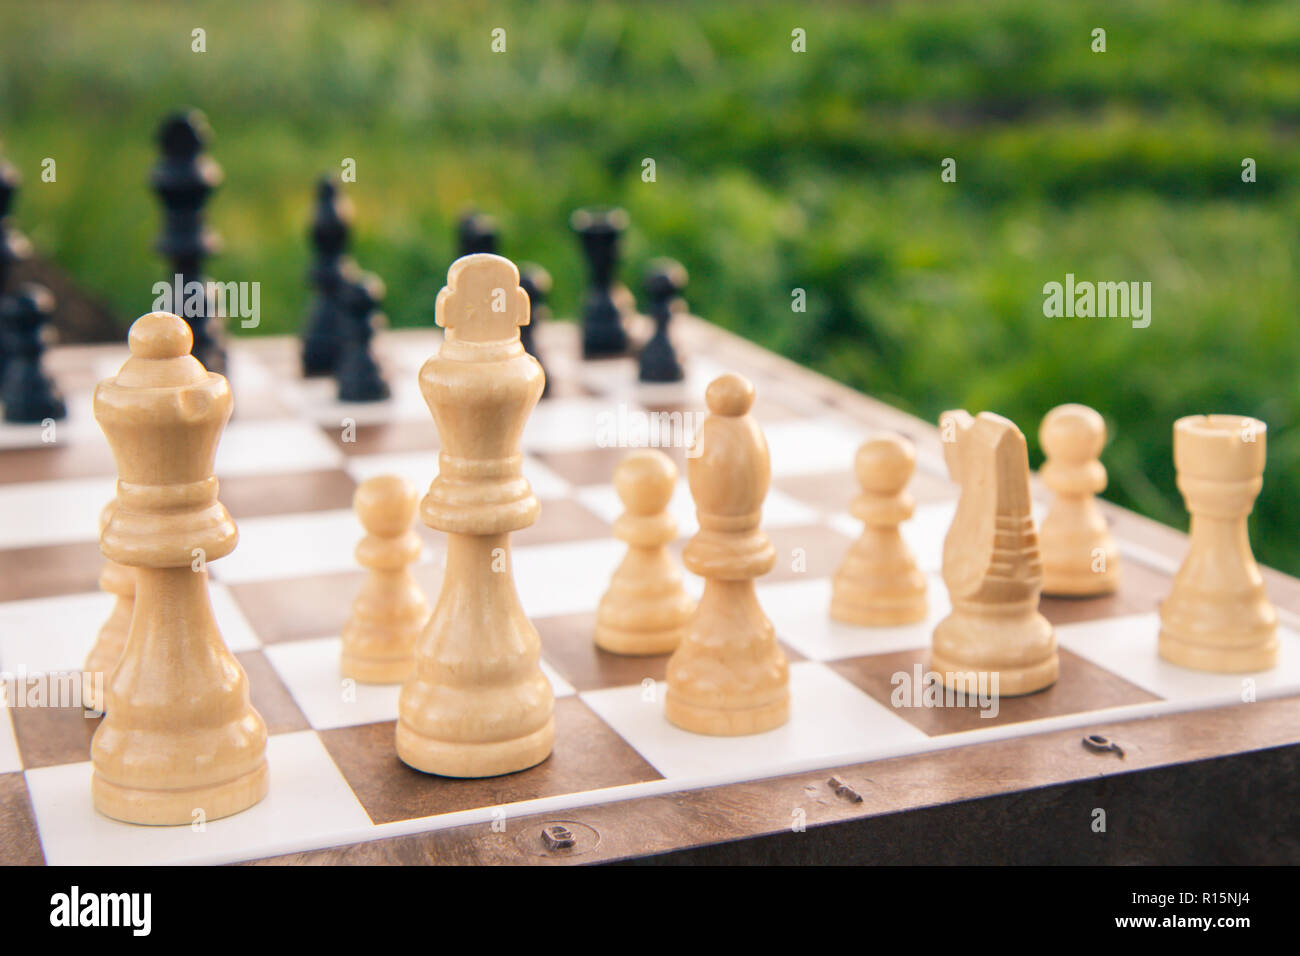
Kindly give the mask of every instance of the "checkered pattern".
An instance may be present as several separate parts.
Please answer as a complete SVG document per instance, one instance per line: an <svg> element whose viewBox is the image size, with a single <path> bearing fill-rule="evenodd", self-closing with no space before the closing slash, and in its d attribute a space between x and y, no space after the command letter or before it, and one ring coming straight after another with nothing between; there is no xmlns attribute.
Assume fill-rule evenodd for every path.
<svg viewBox="0 0 1300 956"><path fill-rule="evenodd" d="M485 780L447 780L410 771L394 755L397 687L344 687L338 674L339 632L363 577L352 556L361 531L349 505L357 483L372 475L397 472L424 488L436 472L438 437L416 387L416 368L438 345L436 332L390 333L378 341L395 393L390 401L370 406L340 406L328 380L301 381L292 339L237 342L231 361L236 410L216 456L222 496L239 525L239 547L211 567L213 609L226 640L249 674L254 703L269 724L270 794L260 805L203 829L135 827L104 818L91 807L88 745L97 722L78 710L9 706L0 718L0 862L211 862L241 860L478 822L486 827L506 817L820 768L1087 723L1242 700L1243 678L1185 671L1156 658L1157 606L1175 568L1135 542L1120 542L1127 565L1119 594L1089 601L1043 599L1043 612L1058 626L1062 676L1047 692L1005 701L991 720L973 709L893 706L898 674L920 674L934 625L949 609L939 572L942 543L957 497L938 458L922 452L912 489L920 505L903 532L930 578L930 619L916 626L864 630L829 620L830 577L860 527L845 511L856 488L850 469L857 445L877 422L848 412L782 376L779 366L752 363L753 350L689 346L697 327L684 324L691 374L684 385L638 387L630 360L579 363L573 327L556 324L541 331L554 393L537 407L524 433L525 471L543 505L540 521L514 536L514 573L522 604L542 636L544 670L556 693L557 746L550 760L523 773ZM620 508L610 477L624 449L598 446L597 416L627 410L700 411L705 383L727 369L753 379L774 473L763 522L778 550L778 566L758 584L758 596L791 660L792 720L783 728L748 738L709 738L669 726L662 715L666 658L622 658L596 650L591 639L596 604L623 552L609 529ZM70 418L51 437L39 428L0 427L0 671L36 673L78 671L113 600L98 591L97 515L113 491L113 462L90 414L89 387L121 365L124 348L54 349L49 366L70 398ZM1278 668L1250 678L1257 697L1300 693L1300 637L1288 627ZM421 527L426 546L415 573L432 601L441 575L442 536ZM678 550L697 525L683 481L670 505L679 522Z"/></svg>

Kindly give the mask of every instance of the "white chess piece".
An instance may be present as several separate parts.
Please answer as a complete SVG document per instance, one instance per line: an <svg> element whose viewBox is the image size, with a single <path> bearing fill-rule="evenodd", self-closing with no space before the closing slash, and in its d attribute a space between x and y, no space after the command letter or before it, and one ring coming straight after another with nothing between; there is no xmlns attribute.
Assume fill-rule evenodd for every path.
<svg viewBox="0 0 1300 956"><path fill-rule="evenodd" d="M1251 551L1246 521L1262 485L1266 454L1266 424L1256 419L1227 415L1182 417L1174 424L1174 457L1178 484L1191 514L1189 550L1160 609L1159 656L1183 667L1227 673L1263 671L1276 665L1278 652L1277 613L1267 595L1263 579Z"/></svg>
<svg viewBox="0 0 1300 956"><path fill-rule="evenodd" d="M416 649L415 675L401 689L395 747L400 758L414 769L454 777L485 777L521 770L541 762L550 754L554 738L553 693L540 667L540 638L520 606L511 571L509 534L533 524L541 508L522 472L521 436L526 421L544 389L544 372L522 346L518 328L529 321L529 302L514 264L502 257L476 253L453 262L436 304L436 323L446 331L440 350L420 370L420 385L442 441L438 472L421 506L424 523L447 534L445 571L440 594Z"/></svg>
<svg viewBox="0 0 1300 956"><path fill-rule="evenodd" d="M354 494L354 508L367 534L356 548L357 561L369 571L342 633L341 676L365 683L402 683L414 673L414 643L429 618L430 608L409 570L421 551L420 539L412 527L418 496L415 488L400 476L382 475L365 480Z"/></svg>
<svg viewBox="0 0 1300 956"><path fill-rule="evenodd" d="M915 468L915 450L909 441L897 435L880 435L862 444L855 458L855 471L862 493L852 502L852 514L864 523L863 533L850 549L833 579L831 613L833 619L860 626L897 626L923 621L927 615L926 582L899 531L899 524L913 515L914 501L905 490Z"/></svg>
<svg viewBox="0 0 1300 956"><path fill-rule="evenodd" d="M107 816L133 823L167 825L192 823L200 811L206 821L236 813L260 801L267 794L266 726L250 703L247 677L219 634L210 604L206 564L231 552L237 541L236 527L218 498L213 463L218 439L232 411L231 393L225 377L206 371L190 353L193 337L185 321L169 313L153 313L136 320L129 333L130 357L115 376L99 383L94 393L94 415L112 446L118 469L117 503L100 542L107 559L135 568L135 606L126 647L106 690L106 715L91 741L92 793L95 807Z"/></svg>
<svg viewBox="0 0 1300 956"><path fill-rule="evenodd" d="M999 696L1028 694L1051 685L1058 677L1059 663L1053 627L1038 611L1043 569L1032 515L1026 442L1018 428L1006 418L986 412L973 419L964 411L946 412L941 420L941 435L950 476L962 486L957 510L944 542L943 575L952 603L952 613L935 628L929 667L951 688L990 686L996 672Z"/></svg>
<svg viewBox="0 0 1300 956"><path fill-rule="evenodd" d="M615 469L614 484L626 511L614 523L613 536L629 544L626 555L611 577L610 585L598 605L594 638L596 645L610 652L629 655L667 654L679 646L685 627L695 610L695 603L683 589L682 574L667 546L676 536L676 521L666 510L673 493L678 471L669 457L657 449L643 449L630 453Z"/></svg>
<svg viewBox="0 0 1300 956"><path fill-rule="evenodd" d="M700 734L735 735L758 733L783 725L789 718L790 700L788 662L756 597L753 579L772 570L776 552L760 526L762 504L771 481L767 444L754 418L748 414L755 397L751 383L730 373L712 381L705 394L710 413L697 433L695 453L688 459L688 477L700 528L683 551L687 568L705 579L705 591L682 642L668 663L665 715L672 724Z"/></svg>
<svg viewBox="0 0 1300 956"><path fill-rule="evenodd" d="M1090 596L1111 593L1117 588L1120 569L1118 550L1094 496L1106 488L1106 470L1098 458L1105 443L1105 424L1100 414L1085 405L1065 404L1051 410L1040 425L1040 443L1046 457L1039 476L1055 497L1039 532L1044 571L1044 594L1066 596Z"/></svg>

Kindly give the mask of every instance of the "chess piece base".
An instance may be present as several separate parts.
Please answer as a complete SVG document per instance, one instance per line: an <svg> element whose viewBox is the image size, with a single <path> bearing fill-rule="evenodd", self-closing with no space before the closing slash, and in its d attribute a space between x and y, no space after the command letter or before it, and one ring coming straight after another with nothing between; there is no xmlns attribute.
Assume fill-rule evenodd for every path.
<svg viewBox="0 0 1300 956"><path fill-rule="evenodd" d="M123 787L109 782L96 772L92 779L92 794L94 805L98 811L112 818L134 824L165 826L191 824L196 820L195 811L202 810L204 820L209 821L236 814L260 802L268 792L268 768L264 758L255 769L230 781L186 789L153 790Z"/></svg>
<svg viewBox="0 0 1300 956"><path fill-rule="evenodd" d="M665 700L665 717L674 725L694 733L716 736L739 736L765 732L783 725L789 721L790 705L788 688L782 687L775 699L749 706L730 708L700 705L684 700L669 687Z"/></svg>
<svg viewBox="0 0 1300 956"><path fill-rule="evenodd" d="M685 625L651 630L636 630L619 628L597 623L594 634L594 641L597 647L608 652L628 656L644 656L664 654L674 652L682 641L686 629Z"/></svg>
<svg viewBox="0 0 1300 956"><path fill-rule="evenodd" d="M1279 646L1277 635L1278 614L1269 600L1257 570L1249 583L1227 596L1222 592L1193 587L1176 577L1174 590L1160 605L1159 657L1172 663L1191 669L1224 673L1239 673L1268 670L1276 664Z"/></svg>
<svg viewBox="0 0 1300 956"><path fill-rule="evenodd" d="M790 710L788 663L756 598L752 580L708 579L696 614L668 665L665 716L672 724L695 733L719 736L735 736L765 732L788 722Z"/></svg>
<svg viewBox="0 0 1300 956"><path fill-rule="evenodd" d="M399 720L396 729L396 748L399 758L414 769L441 776L460 778L475 778L497 776L524 770L541 763L551 754L554 741L554 721L553 716L539 729L522 737L509 740L480 743L445 741L420 735Z"/></svg>
<svg viewBox="0 0 1300 956"><path fill-rule="evenodd" d="M863 600L855 589L851 595L834 586L830 612L832 619L842 623L865 627L893 627L923 622L928 614L928 606L924 590L912 594L894 595L872 595L869 600Z"/></svg>
<svg viewBox="0 0 1300 956"><path fill-rule="evenodd" d="M1022 696L1038 692L1049 687L1057 681L1059 674L1059 659L1054 653L1051 658L1036 665L1016 668L1002 667L997 669L998 677L997 697ZM961 664L946 660L937 655L931 654L929 669L938 674L943 686L956 690L964 690L968 693L981 686L980 679L981 674L985 675L983 686L990 687L988 680L989 670L963 670Z"/></svg>
<svg viewBox="0 0 1300 956"><path fill-rule="evenodd" d="M1158 652L1162 659L1182 667L1196 670L1223 673L1245 673L1268 670L1276 666L1279 646L1275 631L1259 643L1238 647L1209 646L1182 639L1162 627L1159 635Z"/></svg>
<svg viewBox="0 0 1300 956"><path fill-rule="evenodd" d="M368 658L344 653L341 657L340 673L343 678L353 680L365 684L403 684L415 674L415 668L413 656L409 654L400 658Z"/></svg>
<svg viewBox="0 0 1300 956"><path fill-rule="evenodd" d="M981 674L998 673L998 696L1019 696L1042 690L1055 683L1059 674L1059 657L1052 625L1035 610L1025 615L1023 605L1006 606L1008 613L991 615L964 612L958 607L935 628L929 669L939 674L944 686L956 688L964 682L967 688L979 685L967 683ZM1036 594L1032 604L1037 605Z"/></svg>

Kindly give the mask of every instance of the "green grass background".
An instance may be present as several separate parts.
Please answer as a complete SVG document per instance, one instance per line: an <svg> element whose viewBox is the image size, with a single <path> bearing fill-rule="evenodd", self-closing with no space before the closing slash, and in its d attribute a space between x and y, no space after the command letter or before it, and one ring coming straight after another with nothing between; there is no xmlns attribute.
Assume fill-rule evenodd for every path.
<svg viewBox="0 0 1300 956"><path fill-rule="evenodd" d="M571 314L581 289L581 260L566 217L579 204L621 203L633 219L623 278L636 289L647 259L671 254L692 272L688 298L696 313L931 421L945 408L994 409L1022 425L1037 465L1037 422L1056 403L1079 400L1100 409L1111 425L1109 498L1166 522L1186 526L1170 460L1172 420L1202 410L1256 415L1269 423L1269 465L1252 530L1259 557L1300 574L1300 388L1297 384L1297 224L1300 219L1300 8L1293 2L975 0L896 3L308 3L32 3L0 2L0 137L27 180L15 217L39 248L128 319L148 309L162 266L151 250L159 216L146 186L158 118L183 103L207 112L226 181L208 208L226 248L208 269L215 279L262 282L263 333L296 330L307 303L305 232L314 178L355 158L356 258L388 282L387 312L395 325L427 324L453 248L453 219L469 203L499 217L505 255L542 262L554 273L556 311ZM1153 323L1140 331L1121 319L1045 319L1041 286L1069 272L1081 279L1152 282ZM58 182L40 183L40 161L56 158ZM957 183L940 182L942 158L957 159ZM193 28L207 30L207 53L190 52ZM491 53L491 30L506 29L507 53ZM1241 182L1242 158L1258 162L1258 182ZM790 311L792 289L807 290L807 313ZM1107 30L1107 53L1090 51L1094 27ZM642 158L657 160L657 183L641 181ZM806 30L807 53L791 52L793 28Z"/></svg>

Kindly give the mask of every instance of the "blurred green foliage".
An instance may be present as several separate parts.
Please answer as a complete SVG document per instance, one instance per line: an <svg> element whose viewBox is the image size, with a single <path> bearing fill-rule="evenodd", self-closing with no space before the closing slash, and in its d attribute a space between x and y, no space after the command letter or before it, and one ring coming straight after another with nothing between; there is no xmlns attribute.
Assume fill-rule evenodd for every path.
<svg viewBox="0 0 1300 956"><path fill-rule="evenodd" d="M213 278L262 282L263 333L295 330L305 309L306 229L314 177L355 158L356 258L386 279L394 324L427 324L453 248L453 219L471 203L501 220L505 255L542 262L555 274L557 311L572 312L583 276L567 213L580 204L621 203L632 216L624 278L636 289L644 262L660 254L682 259L694 277L687 294L695 312L931 421L945 408L995 409L1022 424L1037 464L1037 422L1056 403L1081 400L1101 410L1112 426L1109 497L1163 521L1186 526L1170 463L1172 420L1201 410L1257 415L1269 423L1269 470L1253 524L1260 559L1300 574L1300 388L1297 384L1297 215L1300 211L1300 14L1291 0L1044 4L1039 0L851 4L321 3L306 2L85 4L0 2L0 136L28 181L15 216L40 249L129 318L147 309L162 268L151 248L159 218L145 183L159 117L183 103L207 112L226 181L208 209L226 249L209 267ZM1042 286L1070 272L1080 279L1153 283L1152 325L1134 330L1125 319L1045 319ZM40 183L40 159L57 158L58 182ZM957 183L940 182L942 158L957 159ZM1257 160L1258 182L1241 182L1242 158ZM791 312L792 289L807 290L807 313ZM206 29L207 53L191 52L193 28ZM507 52L491 52L491 30L505 28ZM1107 30L1107 52L1091 52L1093 28ZM657 182L641 181L642 158L656 159ZM791 52L793 28L806 30L807 53Z"/></svg>

